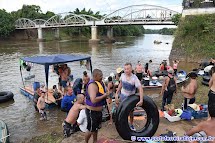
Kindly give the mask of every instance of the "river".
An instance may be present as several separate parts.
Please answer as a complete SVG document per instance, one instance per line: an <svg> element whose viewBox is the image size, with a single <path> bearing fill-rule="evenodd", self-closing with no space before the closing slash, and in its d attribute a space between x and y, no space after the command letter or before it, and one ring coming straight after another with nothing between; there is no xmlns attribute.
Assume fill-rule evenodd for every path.
<svg viewBox="0 0 215 143"><path fill-rule="evenodd" d="M111 72L115 72L117 67L123 67L125 62L130 62L135 66L138 60L144 64L151 59L153 61L150 66L155 69L159 67L160 62L165 59L168 60L174 38L173 36L151 34L140 37L136 37L116 38L117 42L113 44L88 45L88 41L82 39L57 41L38 43L39 42L19 41L9 41L0 43L0 91L12 91L14 94L14 100L6 103L0 104L0 119L4 120L8 125L11 136L10 138L11 142L21 142L38 135L57 130L62 130L61 124L65 117L65 114L57 109L48 110L48 121L43 122L39 121L40 115L34 111L33 103L19 92L19 88L22 84L19 68L19 57L63 53L87 54L92 57L93 68L98 68L102 70L105 76L108 76ZM69 65L75 78L81 77L85 68L81 67L79 62L69 64ZM44 66L34 65L32 71L36 76L36 80L40 81L44 81ZM193 64L182 63L180 67L189 70L193 68ZM154 40L159 40L163 42L160 45L154 44Z"/></svg>

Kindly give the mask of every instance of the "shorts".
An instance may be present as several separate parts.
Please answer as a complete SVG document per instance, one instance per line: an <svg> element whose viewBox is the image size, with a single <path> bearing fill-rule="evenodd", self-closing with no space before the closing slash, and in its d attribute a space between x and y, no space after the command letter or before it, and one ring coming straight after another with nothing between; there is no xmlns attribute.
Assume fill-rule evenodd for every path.
<svg viewBox="0 0 215 143"><path fill-rule="evenodd" d="M47 119L47 117L46 113L44 109L40 109L39 112L40 113L42 118L45 119Z"/></svg>
<svg viewBox="0 0 215 143"><path fill-rule="evenodd" d="M183 109L187 109L188 105L188 104L192 104L195 103L195 97L190 99L188 98L184 98L184 105Z"/></svg>
<svg viewBox="0 0 215 143"><path fill-rule="evenodd" d="M67 87L67 81L61 80L61 84L63 87L63 88Z"/></svg>
<svg viewBox="0 0 215 143"><path fill-rule="evenodd" d="M71 133L72 135L75 131L73 125L72 125L69 123L65 121L64 121L62 125L63 127L63 133L65 138L69 137L70 135L71 137Z"/></svg>
<svg viewBox="0 0 215 143"><path fill-rule="evenodd" d="M140 81L143 79L143 73L136 73L136 75Z"/></svg>
<svg viewBox="0 0 215 143"><path fill-rule="evenodd" d="M215 100L215 91L210 90L208 94L209 100L210 101L211 100Z"/></svg>
<svg viewBox="0 0 215 143"><path fill-rule="evenodd" d="M87 123L87 128L89 132L97 132L99 128L100 129L101 128L102 118L102 111L95 111L87 109L86 108Z"/></svg>
<svg viewBox="0 0 215 143"><path fill-rule="evenodd" d="M109 94L108 98L113 99L114 95L113 91L112 93Z"/></svg>
<svg viewBox="0 0 215 143"><path fill-rule="evenodd" d="M125 100L128 96L124 95L125 94L120 94L119 97L119 101L121 102Z"/></svg>

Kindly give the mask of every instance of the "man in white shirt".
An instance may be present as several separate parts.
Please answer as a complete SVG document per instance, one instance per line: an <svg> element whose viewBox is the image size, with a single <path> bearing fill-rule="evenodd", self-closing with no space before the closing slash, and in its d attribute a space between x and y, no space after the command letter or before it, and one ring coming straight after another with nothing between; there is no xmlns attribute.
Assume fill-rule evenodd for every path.
<svg viewBox="0 0 215 143"><path fill-rule="evenodd" d="M82 109L79 114L79 116L77 120L77 124L78 124L81 131L85 133L85 132L89 131L87 129L87 117L85 111L85 109Z"/></svg>

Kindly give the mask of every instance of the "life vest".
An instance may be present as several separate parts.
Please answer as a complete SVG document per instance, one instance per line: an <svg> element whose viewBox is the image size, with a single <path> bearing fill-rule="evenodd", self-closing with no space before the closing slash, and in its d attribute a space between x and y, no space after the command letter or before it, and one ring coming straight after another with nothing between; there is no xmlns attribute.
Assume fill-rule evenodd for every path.
<svg viewBox="0 0 215 143"><path fill-rule="evenodd" d="M86 105L94 107L97 107L102 106L106 104L106 99L104 99L96 103L92 103L90 99L90 95L88 93L88 88L91 83L95 83L97 85L98 89L98 94L97 92L96 97L102 96L105 92L105 88L104 84L97 81L91 80L90 80L87 85L86 90Z"/></svg>

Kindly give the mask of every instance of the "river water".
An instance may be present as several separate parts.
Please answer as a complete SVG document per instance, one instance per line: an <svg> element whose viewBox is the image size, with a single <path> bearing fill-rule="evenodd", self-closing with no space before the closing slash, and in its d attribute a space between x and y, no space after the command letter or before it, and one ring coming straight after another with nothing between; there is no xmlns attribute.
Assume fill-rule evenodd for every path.
<svg viewBox="0 0 215 143"><path fill-rule="evenodd" d="M34 136L40 135L51 131L62 130L61 124L65 117L66 114L57 109L48 110L48 121L43 122L39 121L40 115L34 111L33 103L27 98L20 94L19 87L22 86L22 82L19 70L19 57L63 53L87 54L92 57L93 68L98 68L102 70L105 76L108 76L111 72L115 72L117 67L123 67L125 62L130 62L135 66L138 60L144 64L152 59L151 67L155 69L159 67L160 62L165 59L168 60L174 38L173 36L151 34L140 37L136 37L116 38L117 42L113 44L109 44L89 45L87 40L80 39L72 40L64 40L57 42L43 42L43 43L24 41L12 41L0 43L0 91L12 91L14 94L14 101L0 104L0 119L4 120L8 125L11 136L11 142L22 142ZM44 81L44 67L39 65L34 65L31 72L36 75L36 81ZM69 65L75 78L81 77L82 73L86 69L80 66L79 62L69 64ZM182 63L179 67L189 70L194 68L192 64ZM158 45L154 44L154 40L159 40L163 42Z"/></svg>

